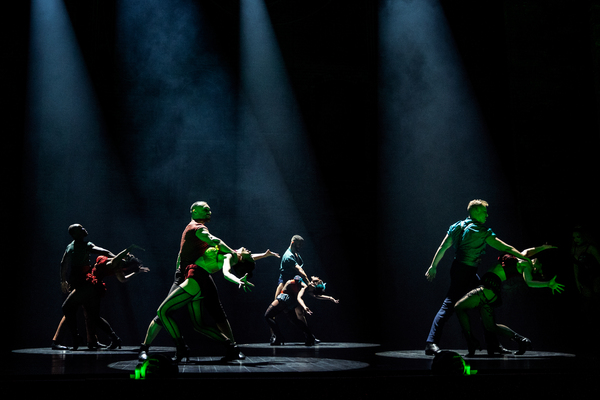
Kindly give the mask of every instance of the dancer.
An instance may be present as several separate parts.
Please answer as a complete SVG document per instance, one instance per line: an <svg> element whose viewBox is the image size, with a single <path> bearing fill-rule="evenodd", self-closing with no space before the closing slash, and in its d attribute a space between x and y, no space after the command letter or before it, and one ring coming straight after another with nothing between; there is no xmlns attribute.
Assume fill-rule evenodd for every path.
<svg viewBox="0 0 600 400"><path fill-rule="evenodd" d="M588 230L583 227L579 226L572 231L572 241L571 250L574 278L576 287L579 294L578 299L578 308L580 312L580 316L577 321L581 323L580 329L587 331L592 331L596 329L597 323L597 311L600 304L600 253L594 239ZM599 353L595 346L586 346L586 352L592 352Z"/></svg>
<svg viewBox="0 0 600 400"><path fill-rule="evenodd" d="M221 240L211 235L206 227L212 216L211 208L205 201L197 201L190 208L191 220L184 230L181 238L180 249L177 260L175 279L167 296L169 299L174 292L179 291L180 287L186 280L189 271L187 267L195 265L205 253L209 247L218 248L217 252L226 255L235 252ZM197 276L202 276L201 282L207 288L199 287L203 292L207 291L211 293L209 305L212 306L208 313L215 313L218 318L217 322L218 332L209 329L203 332L218 340L222 338L221 332L229 333L231 329L220 304L214 283L210 274L199 272ZM146 360L151 343L161 330L163 324L158 313L149 326L143 342L140 347L138 358L141 362ZM199 309L194 311L194 306L198 306L197 302L192 302L188 309L193 320L202 321L199 317ZM181 359L185 356L187 351L185 346L182 342L175 359ZM233 357L235 342L229 340L232 348L228 354ZM170 314L166 321L172 321ZM168 333L174 333L177 338L176 330ZM190 289L194 284L189 282ZM224 273L226 269L222 266ZM228 266L232 265L228 261ZM192 266L192 270L197 269ZM163 307L163 312L167 311ZM275 253L267 252L274 255Z"/></svg>
<svg viewBox="0 0 600 400"><path fill-rule="evenodd" d="M73 238L73 242L68 245L63 255L61 262L60 274L61 280L61 289L63 293L67 294L74 290L78 287L85 283L87 274L91 269L89 258L89 254L96 254L105 256L114 257L113 253L90 242L85 240L88 235L87 231L81 224L71 224L68 229L68 233ZM55 350L68 350L69 348L58 343L58 339L65 321L65 316L63 315L52 340L51 348ZM91 333L89 326L86 310L84 306L84 313L86 317L87 339L88 347L93 348L103 347ZM80 343L78 338L73 344L72 349L76 351Z"/></svg>
<svg viewBox="0 0 600 400"><path fill-rule="evenodd" d="M312 315L312 311L307 307L303 299L304 294L308 293L311 296L319 300L328 300L338 305L339 300L323 294L326 285L322 280L317 277L313 276L307 285L300 276L295 276L294 279L288 280L285 284L281 292L271 304L266 311L264 316L271 331L270 345L284 345L284 340L275 318L281 313L285 313L289 320L303 332L305 336L305 345L310 346L314 345L316 340L314 336L309 328L305 318L305 314Z"/></svg>
<svg viewBox="0 0 600 400"><path fill-rule="evenodd" d="M195 232L201 231L210 220L212 215L210 208L206 202L198 201L191 205L190 210L191 220L183 231L180 244L180 250L177 259L174 277L174 280L168 292L167 297L178 288L185 280L185 266L195 263L196 260L202 256L209 245L201 240ZM162 328L162 323L157 314L150 323L147 330L145 337L140 347L138 357L139 361L142 362L146 360L150 346Z"/></svg>
<svg viewBox="0 0 600 400"><path fill-rule="evenodd" d="M245 248L241 248L232 254L220 252L220 246L216 245L207 249L204 254L194 264L186 266L185 281L163 301L157 312L160 319L166 329L174 340L176 345L176 355L174 360L178 362L189 355L189 349L184 342L178 326L171 316L172 312L187 305L194 328L198 332L227 346L226 354L221 361L227 361L246 358L236 345L231 327L222 306L211 274L221 270L226 280L236 284L245 291L250 291L254 285L246 280L251 276L256 261L269 256L279 256L269 250L260 254L253 254ZM216 323L217 329L206 325L203 321L202 312L203 305Z"/></svg>
<svg viewBox="0 0 600 400"><path fill-rule="evenodd" d="M124 283L134 276L141 272L149 272L149 268L143 267L140 260L132 256L129 252L132 248L142 249L136 245L132 245L113 257L98 256L95 266L86 276L86 281L71 292L63 305L63 311L66 323L73 337L74 343L78 339L76 312L80 306L84 306L86 310L92 335L94 338L98 327L109 336L111 343L105 348L112 349L121 348L121 340L116 334L108 322L100 316L100 302L105 293L106 289L103 279L114 274L120 282ZM97 350L98 346L88 343L88 348ZM125 271L133 269L135 270L125 275Z"/></svg>
<svg viewBox="0 0 600 400"><path fill-rule="evenodd" d="M433 355L440 351L438 345L445 322L450 318L454 311L454 304L467 293L478 286L479 282L477 270L487 245L497 250L519 257L524 257L515 248L498 239L493 231L484 225L488 216L487 208L489 204L483 200L478 199L470 201L467 208L469 217L450 226L447 233L437 251L432 262L425 275L430 282L436 277L438 265L448 249L453 246L456 250L450 271L451 281L447 295L433 321L426 343L425 354ZM495 340L492 344L488 344L489 351L493 352L497 351L502 352L503 348L496 348Z"/></svg>
<svg viewBox="0 0 600 400"><path fill-rule="evenodd" d="M541 246L524 250L521 257L517 257L507 254L498 258L499 262L483 276L479 287L469 292L454 305L463 333L468 344L468 355L473 356L475 351L479 346L479 341L472 335L469 317L466 311L479 307L485 330L501 336L506 337L518 343L518 351L514 353L518 355L524 354L526 350L531 348L531 341L515 332L508 327L495 322L494 309L501 304L501 290L502 282L515 277L522 277L528 286L534 288L549 288L554 292L561 293L565 286L556 282L556 276L548 281L538 281L533 278L534 271L540 273L542 266L539 259L528 260L541 251L555 247L548 245Z"/></svg>
<svg viewBox="0 0 600 400"><path fill-rule="evenodd" d="M573 258L573 266L576 286L585 301L591 303L598 302L600 294L600 253L587 232L582 227L576 227L573 232L573 236L571 251Z"/></svg>
<svg viewBox="0 0 600 400"><path fill-rule="evenodd" d="M303 247L304 239L299 235L294 235L291 240L290 245L282 257L279 270L280 272L278 283L275 294L275 300L281 292L286 282L298 275L307 283L309 281L308 277L303 268L304 264L299 252L299 250Z"/></svg>

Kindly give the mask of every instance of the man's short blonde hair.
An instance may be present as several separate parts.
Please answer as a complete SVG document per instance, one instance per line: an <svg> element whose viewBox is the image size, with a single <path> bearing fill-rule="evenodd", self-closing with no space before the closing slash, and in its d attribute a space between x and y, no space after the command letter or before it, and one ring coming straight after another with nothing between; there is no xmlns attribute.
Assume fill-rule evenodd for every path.
<svg viewBox="0 0 600 400"><path fill-rule="evenodd" d="M488 207L489 205L487 201L479 199L475 199L475 200L470 201L467 207L467 210L470 212L472 208L477 207L483 206L484 207Z"/></svg>

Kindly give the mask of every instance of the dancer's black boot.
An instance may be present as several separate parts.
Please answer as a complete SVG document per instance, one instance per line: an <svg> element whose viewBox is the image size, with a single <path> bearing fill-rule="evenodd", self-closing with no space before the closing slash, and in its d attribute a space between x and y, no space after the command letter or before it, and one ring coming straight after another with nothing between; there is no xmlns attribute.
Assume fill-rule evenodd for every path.
<svg viewBox="0 0 600 400"><path fill-rule="evenodd" d="M100 343L96 338L96 340L87 342L87 346L89 350L93 350L106 349L108 346L104 344Z"/></svg>
<svg viewBox="0 0 600 400"><path fill-rule="evenodd" d="M190 350L188 346L184 343L183 337L182 337L177 340L176 341L176 353L173 359L172 360L176 363L189 361Z"/></svg>
<svg viewBox="0 0 600 400"><path fill-rule="evenodd" d="M285 344L281 334L277 335L278 334L272 334L270 338L270 345L273 346L280 346Z"/></svg>
<svg viewBox="0 0 600 400"><path fill-rule="evenodd" d="M226 362L228 361L239 360L244 360L246 357L240 350L236 343L234 342L228 341L226 347L226 352L225 356L220 360Z"/></svg>
<svg viewBox="0 0 600 400"><path fill-rule="evenodd" d="M122 340L113 332L110 335L111 341L110 345L106 348L109 350L116 349L121 349Z"/></svg>
<svg viewBox="0 0 600 400"><path fill-rule="evenodd" d="M81 338L79 334L75 334L77 335L73 335L73 344L71 348L68 348L73 351L79 350L78 349L80 344L82 343Z"/></svg>
<svg viewBox="0 0 600 400"><path fill-rule="evenodd" d="M521 355L524 354L527 350L531 350L532 348L532 344L531 340L527 338L515 333L515 336L511 339L516 342L517 342L519 349L513 354L517 355Z"/></svg>

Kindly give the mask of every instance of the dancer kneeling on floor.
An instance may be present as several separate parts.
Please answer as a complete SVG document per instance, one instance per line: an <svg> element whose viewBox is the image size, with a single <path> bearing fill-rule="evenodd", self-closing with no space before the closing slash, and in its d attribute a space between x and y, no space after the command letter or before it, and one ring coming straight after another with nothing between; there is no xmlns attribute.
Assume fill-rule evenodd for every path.
<svg viewBox="0 0 600 400"><path fill-rule="evenodd" d="M541 271L541 262L536 258L532 262L506 254L499 258L499 263L486 273L482 278L480 286L468 293L456 303L454 308L459 320L464 335L468 344L468 355L472 356L480 346L478 340L473 336L467 311L479 307L483 323L486 330L501 336L506 337L518 343L519 350L514 354L524 354L526 350L531 348L531 341L515 332L508 327L495 322L494 309L501 305L501 290L502 282L514 277L522 277L529 287L538 288L547 287L561 294L565 286L556 282L556 276L548 281L537 281L533 279L533 273ZM525 250L522 253L525 258L529 258L541 251L555 247L548 245L538 247Z"/></svg>
<svg viewBox="0 0 600 400"><path fill-rule="evenodd" d="M246 358L236 345L230 325L219 298L216 286L211 275L221 269L226 280L236 284L245 291L249 291L254 285L246 280L251 276L256 260L266 257L279 255L268 250L261 254L253 254L245 248L241 248L233 253L222 254L219 250L219 246L208 247L203 256L194 263L185 268L185 281L165 299L158 309L157 313L164 327L175 341L176 347L175 361L179 362L184 358L189 358L189 349L184 342L178 326L170 314L174 311L187 305L192 322L195 330L221 343L227 347L226 354L222 360L226 361ZM203 324L202 311L203 306L216 323L217 329Z"/></svg>
<svg viewBox="0 0 600 400"><path fill-rule="evenodd" d="M310 346L314 345L316 339L309 328L304 314L312 315L312 311L308 308L304 302L303 297L306 293L315 298L321 300L328 300L338 304L339 300L323 294L325 287L325 283L317 277L312 276L309 284L304 283L300 276L295 276L294 279L288 280L285 284L282 291L271 304L266 311L264 316L271 331L270 345L284 345L284 340L277 323L276 318L282 312L286 314L290 321L304 333L305 337L305 345Z"/></svg>

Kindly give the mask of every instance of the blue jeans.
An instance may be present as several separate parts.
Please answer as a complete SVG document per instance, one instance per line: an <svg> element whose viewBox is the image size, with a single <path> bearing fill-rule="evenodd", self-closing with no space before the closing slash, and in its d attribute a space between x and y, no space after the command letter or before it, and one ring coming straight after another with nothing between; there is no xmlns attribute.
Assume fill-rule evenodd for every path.
<svg viewBox="0 0 600 400"><path fill-rule="evenodd" d="M450 272L451 278L450 287L441 307L435 317L432 324L427 340L428 343L439 343L443 328L446 322L454 313L454 304L471 290L479 286L480 277L477 274L477 267L470 266L459 262L455 259L452 264Z"/></svg>

